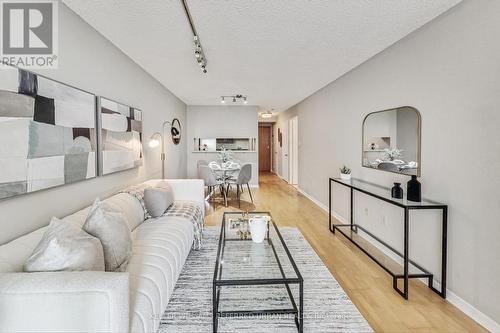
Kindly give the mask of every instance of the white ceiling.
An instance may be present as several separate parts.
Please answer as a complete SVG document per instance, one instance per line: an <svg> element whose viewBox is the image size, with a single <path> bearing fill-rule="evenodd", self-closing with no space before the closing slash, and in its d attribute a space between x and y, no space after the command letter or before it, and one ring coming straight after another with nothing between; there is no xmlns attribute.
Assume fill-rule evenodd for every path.
<svg viewBox="0 0 500 333"><path fill-rule="evenodd" d="M243 94L248 96L249 104L257 105L262 109L274 108L280 111L292 106L360 64L455 5L462 0L274 0L261 1L239 0L187 0L208 61L208 74L203 74L195 61L192 35L180 0L63 0L67 5L188 105L217 105L221 95Z"/></svg>

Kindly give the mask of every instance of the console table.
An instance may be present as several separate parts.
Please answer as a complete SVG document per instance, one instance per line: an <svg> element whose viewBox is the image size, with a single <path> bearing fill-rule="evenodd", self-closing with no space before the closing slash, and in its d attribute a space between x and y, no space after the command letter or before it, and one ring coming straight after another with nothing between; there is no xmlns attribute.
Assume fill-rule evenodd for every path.
<svg viewBox="0 0 500 333"><path fill-rule="evenodd" d="M393 277L393 287L403 298L408 299L408 283L410 278L428 278L428 287L438 294L443 298L446 298L447 251L447 221L448 209L447 205L427 200L419 202L408 201L407 199L396 199L391 197L390 193L390 189L360 180L356 179L346 180L335 178L329 178L329 229L333 234L337 230L341 233L386 271ZM426 210L433 209L442 211L441 265L441 290L436 289L433 285L433 274L409 258L409 210ZM404 210L403 254L388 244L362 226L355 223L353 218L354 200L354 192L357 191L401 208ZM350 189L350 224L333 224L331 215L332 209L332 183L337 183ZM382 260L361 245L357 240L358 229L362 231L379 242L396 255L403 259L403 272L398 272L394 267L390 267ZM398 286L398 279L403 279L404 288L402 291Z"/></svg>

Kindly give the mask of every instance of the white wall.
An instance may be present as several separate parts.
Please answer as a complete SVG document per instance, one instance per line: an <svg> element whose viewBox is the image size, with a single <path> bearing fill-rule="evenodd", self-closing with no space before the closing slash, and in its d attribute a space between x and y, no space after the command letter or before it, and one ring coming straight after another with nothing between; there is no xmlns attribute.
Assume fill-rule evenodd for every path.
<svg viewBox="0 0 500 333"><path fill-rule="evenodd" d="M161 177L160 150L147 148L147 141L153 132L161 130L161 122L177 117L185 125L186 105L154 79L64 5L60 3L59 12L59 68L55 70L46 70L38 72L48 77L141 109L143 114L144 166L140 168L90 180L30 194L0 202L0 244L47 224L52 216L61 217L78 210L90 204L97 196L106 197L130 184L137 183L148 178ZM167 176L174 178L186 177L186 140L182 144L174 147L168 143L166 168ZM2 77L0 69L0 81Z"/></svg>
<svg viewBox="0 0 500 333"><path fill-rule="evenodd" d="M328 201L327 181L329 176L338 176L338 169L343 163L353 168L353 176L390 187L394 181L407 182L407 177L361 167L361 143L362 120L369 112L407 105L416 107L422 113L422 196L449 204L448 259L448 287L452 292L449 299L459 303L458 296L495 321L500 323L500 267L499 263L500 243L498 239L500 232L500 110L500 1L486 0L468 0L311 96L280 116L278 123L282 125L292 115L299 114L300 154L299 187L327 207ZM412 212L410 250L411 256L434 272L439 281L439 215L431 212ZM390 242L401 248L402 223L400 211L359 194L356 199L356 219ZM348 196L346 190L335 188L333 198L334 210L348 218ZM484 324L499 329L493 322L478 315ZM363 211L368 207L368 217Z"/></svg>
<svg viewBox="0 0 500 333"><path fill-rule="evenodd" d="M187 106L187 173L189 178L197 178L197 161L201 159L211 161L217 159L217 153L194 153L194 138L221 138L225 137L250 138L257 138L256 150L258 145L258 118L257 107L253 106ZM251 185L258 185L258 153L256 152L233 152L233 155L242 163L252 163L252 176Z"/></svg>

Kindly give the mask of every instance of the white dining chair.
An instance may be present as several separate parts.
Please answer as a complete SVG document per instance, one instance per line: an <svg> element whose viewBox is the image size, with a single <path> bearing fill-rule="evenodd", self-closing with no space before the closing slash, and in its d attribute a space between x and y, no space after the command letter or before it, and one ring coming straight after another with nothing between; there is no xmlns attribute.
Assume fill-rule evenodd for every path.
<svg viewBox="0 0 500 333"><path fill-rule="evenodd" d="M253 198L249 185L249 183L252 177L252 165L248 163L243 165L240 170L238 176L235 180L231 179L227 180L228 184L228 190L230 187L230 185L236 185L237 189L237 194L238 204L240 208L241 206L241 195L243 192L243 185L247 184L246 185L250 195L251 201L253 204Z"/></svg>
<svg viewBox="0 0 500 333"><path fill-rule="evenodd" d="M205 165L198 165L198 171L199 177L203 180L205 185L208 189L208 193L207 198L212 199L216 188L219 187L221 192L221 194L224 198L224 202L226 202L226 194L223 181L217 179L213 171L209 166ZM215 206L215 200L212 200L214 203Z"/></svg>

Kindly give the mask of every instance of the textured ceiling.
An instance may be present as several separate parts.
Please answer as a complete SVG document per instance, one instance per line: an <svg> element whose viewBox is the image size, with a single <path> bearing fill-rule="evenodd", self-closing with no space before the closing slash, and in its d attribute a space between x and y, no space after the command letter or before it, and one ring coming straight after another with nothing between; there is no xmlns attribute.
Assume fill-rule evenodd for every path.
<svg viewBox="0 0 500 333"><path fill-rule="evenodd" d="M249 104L257 105L262 109L274 108L278 111L288 108L360 64L455 5L462 0L269 0L265 1L237 0L187 0L208 61L208 74L202 74L195 60L192 37L180 0L62 0L73 10L187 104L192 105L218 105L220 95L244 94L248 96Z"/></svg>

